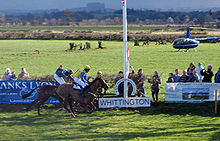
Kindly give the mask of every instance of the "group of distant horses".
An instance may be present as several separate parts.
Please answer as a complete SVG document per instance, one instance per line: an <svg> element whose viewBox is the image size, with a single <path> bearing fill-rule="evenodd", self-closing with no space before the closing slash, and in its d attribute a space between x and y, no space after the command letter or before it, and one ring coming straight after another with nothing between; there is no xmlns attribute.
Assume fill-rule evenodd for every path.
<svg viewBox="0 0 220 141"><path fill-rule="evenodd" d="M85 96L81 96L81 94L80 90L76 90L72 88L74 84L70 84L66 83L61 85L56 86L54 85L44 85L37 87L31 91L27 94L22 95L23 100L24 99L32 95L33 92L37 89L38 89L36 99L24 110L29 110L33 105L37 104L38 111L38 115L40 115L40 106L44 104L50 97L53 97L59 100L59 101L68 113L70 113L73 118L75 118L76 117L75 112L84 113L89 113L93 112L96 108L93 102L96 97L95 93L96 94L99 88L104 88L106 93L106 91L109 87L105 81L101 78L97 77L90 83L88 87L86 87L85 94ZM82 107L82 111L75 108L74 103L75 105L79 105Z"/></svg>

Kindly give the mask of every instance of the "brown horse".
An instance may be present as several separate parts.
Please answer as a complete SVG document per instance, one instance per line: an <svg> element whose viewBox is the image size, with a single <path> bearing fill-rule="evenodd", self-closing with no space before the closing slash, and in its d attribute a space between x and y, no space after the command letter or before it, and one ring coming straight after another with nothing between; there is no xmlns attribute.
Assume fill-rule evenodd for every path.
<svg viewBox="0 0 220 141"><path fill-rule="evenodd" d="M95 94L96 94L98 89L100 88L104 88L106 90L109 88L105 81L101 78L98 77L92 81L89 86L85 88L85 97L82 97L79 90L74 90L73 88L73 84L64 84L60 85L56 91L58 95L60 95L64 100L64 104L67 108L67 105L69 105L71 112L72 117L74 118L75 116L73 109L73 101L77 102L75 103L80 103L80 105L82 105L84 109L81 111L76 111L79 112L83 112L81 113L89 112L93 112L96 108L93 103L93 102L95 98ZM88 111L88 106L89 106L93 109L90 111Z"/></svg>
<svg viewBox="0 0 220 141"><path fill-rule="evenodd" d="M23 100L24 99L30 96L31 96L32 93L38 88L39 88L37 94L37 98L31 103L29 107L24 110L28 110L27 111L34 105L37 104L38 110L38 115L40 115L40 106L44 104L50 97L53 97L59 100L61 104L63 104L63 100L57 93L56 95L56 90L58 87L59 86L51 85L43 85L38 87L37 87L27 94L22 95ZM40 103L37 103L38 102Z"/></svg>

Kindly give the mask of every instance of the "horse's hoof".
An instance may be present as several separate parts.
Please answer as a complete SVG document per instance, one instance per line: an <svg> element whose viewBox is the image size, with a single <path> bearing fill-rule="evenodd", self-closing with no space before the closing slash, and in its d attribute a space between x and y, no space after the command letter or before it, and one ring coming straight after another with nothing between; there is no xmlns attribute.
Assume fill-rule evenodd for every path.
<svg viewBox="0 0 220 141"><path fill-rule="evenodd" d="M71 114L72 116L72 118L76 118L76 115Z"/></svg>

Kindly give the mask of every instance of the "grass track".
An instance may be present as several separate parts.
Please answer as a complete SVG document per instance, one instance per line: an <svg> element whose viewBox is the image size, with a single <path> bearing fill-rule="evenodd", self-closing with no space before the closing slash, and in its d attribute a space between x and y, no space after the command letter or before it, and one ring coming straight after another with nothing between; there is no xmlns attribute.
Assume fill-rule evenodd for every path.
<svg viewBox="0 0 220 141"><path fill-rule="evenodd" d="M36 111L33 110L29 112L22 111L23 105L16 106L14 105L0 105L1 116L0 129L1 135L0 140L168 140L219 140L220 138L219 131L220 133L220 115L214 116L212 113L213 104L177 104L165 105L160 102L159 106L154 106L148 109L132 109L128 110L124 109L118 110L97 111L91 114L80 114L76 119L72 119L63 109L61 112L57 106L44 106L44 110L42 112L43 116L37 116Z"/></svg>

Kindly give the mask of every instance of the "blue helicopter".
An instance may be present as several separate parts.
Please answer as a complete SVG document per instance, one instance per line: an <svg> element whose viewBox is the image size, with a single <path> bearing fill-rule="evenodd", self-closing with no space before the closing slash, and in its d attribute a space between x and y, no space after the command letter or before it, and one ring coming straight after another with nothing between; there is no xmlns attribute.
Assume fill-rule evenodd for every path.
<svg viewBox="0 0 220 141"><path fill-rule="evenodd" d="M173 48L178 49L179 49L178 52L181 49L186 49L186 52L188 52L188 50L192 48L196 53L196 49L195 48L199 45L200 41L212 40L219 39L220 39L220 37L216 37L202 38L197 38L191 39L190 36L190 31L189 26L187 29L186 38L180 38L176 39L173 43Z"/></svg>

